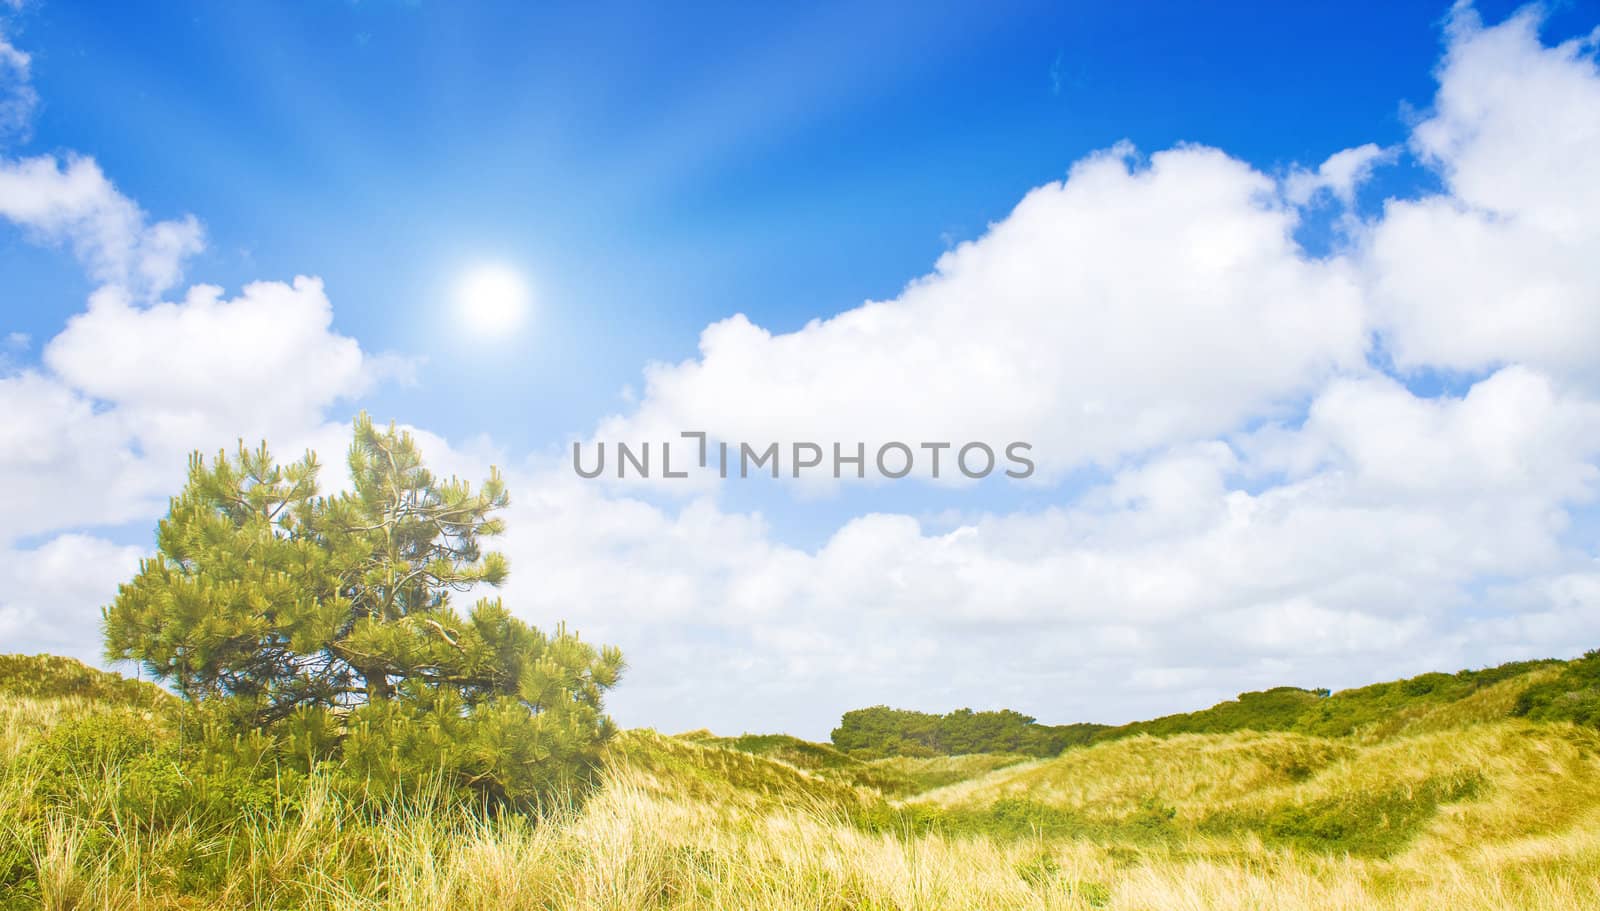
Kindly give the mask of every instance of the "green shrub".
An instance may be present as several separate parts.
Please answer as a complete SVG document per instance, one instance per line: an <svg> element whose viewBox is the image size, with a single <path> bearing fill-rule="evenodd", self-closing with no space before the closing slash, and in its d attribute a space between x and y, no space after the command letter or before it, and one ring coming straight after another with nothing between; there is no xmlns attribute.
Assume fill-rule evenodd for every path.
<svg viewBox="0 0 1600 911"><path fill-rule="evenodd" d="M1478 797L1486 786L1486 779L1475 774L1430 778L1418 784L1402 783L1378 790L1355 791L1304 803L1289 803L1264 811L1223 811L1201 822L1201 830L1228 834L1248 829L1266 839L1325 853L1389 858L1400 851L1434 816L1441 805Z"/></svg>
<svg viewBox="0 0 1600 911"><path fill-rule="evenodd" d="M1290 729L1298 718L1321 699L1325 692L1285 686L1262 691L1241 693L1237 698L1198 712L1170 715L1148 721L1133 723L1099 732L1095 737L1095 741L1104 741L1142 734L1164 736L1186 733L1229 733L1241 730L1272 731Z"/></svg>
<svg viewBox="0 0 1600 911"><path fill-rule="evenodd" d="M1363 728L1378 724L1405 710L1449 704L1464 699L1485 688L1501 682L1559 662L1553 661L1514 662L1479 670L1462 670L1453 674L1431 673L1404 680L1377 684L1341 691L1321 701L1295 722L1291 730L1321 736L1336 737L1349 735Z"/></svg>
<svg viewBox="0 0 1600 911"><path fill-rule="evenodd" d="M879 706L846 712L830 736L834 747L866 760L898 756L925 758L943 755L965 755L985 753L1016 753L1039 757L1053 757L1069 746L1086 744L1106 726L1093 724L1041 725L1033 718L1011 710L976 712L967 707L942 715Z"/></svg>
<svg viewBox="0 0 1600 911"><path fill-rule="evenodd" d="M258 734L217 737L204 718L193 712L185 723L171 727L146 710L108 709L61 721L37 740L19 760L37 776L36 795L47 803L86 818L113 819L145 826L169 828L179 823L222 824L242 817L270 813L279 806L287 778L296 783L305 776L279 764L272 742ZM287 789L291 794L299 790L291 782Z"/></svg>
<svg viewBox="0 0 1600 911"><path fill-rule="evenodd" d="M1587 726L1600 727L1600 650L1587 652L1584 657L1567 663L1561 674L1553 680L1534 685L1520 695L1512 714L1542 721L1568 721Z"/></svg>
<svg viewBox="0 0 1600 911"><path fill-rule="evenodd" d="M1199 711L1176 714L1101 730L1093 736L1096 743L1142 734L1165 736L1188 733L1215 734L1244 730L1289 731L1325 737L1342 737L1392 718L1404 711L1456 702L1496 683L1562 662L1543 660L1510 663L1480 670L1463 670L1453 674L1430 673L1407 679L1355 688L1332 693L1325 689L1305 689L1288 686L1241 694L1236 698ZM1596 698L1591 687L1589 699Z"/></svg>
<svg viewBox="0 0 1600 911"><path fill-rule="evenodd" d="M1026 798L1006 797L986 806L967 808L943 808L927 804L888 805L865 807L853 817L856 824L869 831L903 834L943 833L949 835L979 835L997 838L1020 840L1063 838L1088 838L1129 842L1167 841L1178 834L1176 810L1154 797L1146 798L1135 811L1123 816L1099 817Z"/></svg>
<svg viewBox="0 0 1600 911"><path fill-rule="evenodd" d="M375 796L397 796L441 784L452 797L483 805L530 809L545 797L568 795L592 783L599 768L601 743L591 732L602 722L597 718L577 720L552 711L533 714L517 699L491 699L483 702L469 715L453 690L420 690L409 699L363 705L349 714L337 764L338 773L348 782Z"/></svg>
<svg viewBox="0 0 1600 911"><path fill-rule="evenodd" d="M1017 873L1023 881L1036 888L1045 886L1060 875L1061 869L1059 864L1051 854L1041 853L1032 858L1017 865Z"/></svg>
<svg viewBox="0 0 1600 911"><path fill-rule="evenodd" d="M1072 884L1068 890L1069 894L1079 899L1091 907L1100 908L1108 906L1111 900L1111 891L1109 887L1100 883L1089 881L1079 881Z"/></svg>
<svg viewBox="0 0 1600 911"><path fill-rule="evenodd" d="M432 781L486 804L524 809L588 777L614 727L603 711L603 694L617 683L624 666L618 649L593 646L559 624L549 634L522 621L498 598L484 598L462 611L452 601L461 591L502 585L511 570L504 555L484 547L506 527L496 514L510 503L503 479L494 468L478 488L427 469L414 436L392 425L382 430L364 413L356 419L348 460L352 488L332 495L319 494L320 463L313 452L287 465L276 462L265 444L208 461L197 453L190 457L188 481L157 526L157 550L103 611L106 657L134 662L205 709L209 737L227 747L231 728L239 767L331 764L346 783L378 796L430 787Z"/></svg>

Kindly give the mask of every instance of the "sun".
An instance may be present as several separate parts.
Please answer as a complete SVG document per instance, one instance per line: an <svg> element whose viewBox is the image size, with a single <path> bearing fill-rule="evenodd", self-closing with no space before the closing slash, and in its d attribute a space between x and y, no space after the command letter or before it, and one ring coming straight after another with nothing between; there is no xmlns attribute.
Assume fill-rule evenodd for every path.
<svg viewBox="0 0 1600 911"><path fill-rule="evenodd" d="M464 273L458 281L454 294L456 307L467 327L478 335L502 335L516 330L524 321L531 303L532 294L526 278L515 269L501 264L490 264L476 267Z"/></svg>

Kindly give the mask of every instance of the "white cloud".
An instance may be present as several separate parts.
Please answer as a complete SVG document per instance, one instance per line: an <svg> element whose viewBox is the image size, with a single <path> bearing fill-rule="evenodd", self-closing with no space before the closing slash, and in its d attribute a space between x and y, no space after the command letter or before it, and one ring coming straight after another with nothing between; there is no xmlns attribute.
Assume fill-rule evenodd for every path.
<svg viewBox="0 0 1600 911"><path fill-rule="evenodd" d="M1392 200L1367 236L1365 256L1383 337L1398 367L1474 371L1521 362L1591 386L1600 383L1600 306L1600 217L1600 74L1596 68L1593 43L1573 40L1551 48L1539 43L1539 11L1530 8L1495 28L1484 28L1470 7L1455 12L1433 112L1412 134L1411 148L1442 175L1447 192L1415 200Z"/></svg>
<svg viewBox="0 0 1600 911"><path fill-rule="evenodd" d="M95 399L118 402L147 438L216 437L219 430L252 438L292 433L317 423L328 404L359 395L372 385L374 365L356 341L332 330L332 308L320 280L298 276L293 283L259 282L247 285L237 297L225 300L219 287L204 285L191 287L182 301L138 308L114 290L103 290L92 296L88 310L72 318L44 350L44 361L65 384Z"/></svg>
<svg viewBox="0 0 1600 911"><path fill-rule="evenodd" d="M112 184L92 158L72 154L0 161L0 215L38 243L67 246L99 286L86 308L43 346L41 366L17 370L6 352L0 354L0 411L7 415L0 441L0 544L53 531L108 525L156 516L181 479L186 455L266 438L290 458L311 445L336 460L345 447L343 421L327 422L329 409L358 397L380 380L407 377L413 360L364 352L356 341L333 330L332 307L319 280L300 276L291 283L256 281L228 300L217 286L195 285L177 302L162 301L160 295L180 281L185 262L203 248L203 229L192 215L156 222ZM0 44L0 65L27 77L28 57L7 44ZM10 333L7 347L20 352L32 343L25 334Z"/></svg>
<svg viewBox="0 0 1600 911"><path fill-rule="evenodd" d="M1398 150L1382 148L1372 142L1338 152L1328 158L1314 171L1303 169L1292 170L1284 182L1284 197L1298 207L1309 205L1323 192L1347 207L1353 204L1356 188L1368 178L1377 165L1393 160Z"/></svg>
<svg viewBox="0 0 1600 911"><path fill-rule="evenodd" d="M33 370L0 377L0 412L7 416L0 424L0 543L20 537L65 528L117 523L149 515L163 503L168 493L160 485L181 477L182 465L154 466L136 452L134 430L117 412L96 409L93 402L56 380Z"/></svg>
<svg viewBox="0 0 1600 911"><path fill-rule="evenodd" d="M1284 408L1338 371L1362 367L1366 338L1361 301L1346 262L1310 259L1291 239L1297 212L1277 199L1273 180L1214 149L1187 147L1157 153L1141 164L1126 146L1080 161L1066 181L1037 188L983 237L941 256L934 273L911 284L896 300L870 303L787 334L773 335L740 315L711 325L702 333L699 359L649 368L643 402L633 414L601 426L599 439L674 438L679 430L703 430L732 441L888 441L1031 441L1043 476L1091 463L1114 464L1129 454L1224 432L1251 416Z"/></svg>
<svg viewBox="0 0 1600 911"><path fill-rule="evenodd" d="M0 434L0 541L57 530L119 523L157 515L181 481L187 453L197 449L207 454L264 439L285 459L314 448L331 467L327 481L337 485L349 431L341 418L328 422L327 413L357 397L405 362L364 352L355 341L331 329L332 310L320 281L301 277L292 284L258 281L228 300L213 286L195 286L183 301L142 308L130 305L116 288L106 288L45 347L43 359L49 371L27 370L0 377L0 411L8 415Z"/></svg>
<svg viewBox="0 0 1600 911"><path fill-rule="evenodd" d="M154 297L179 282L185 260L203 248L203 229L193 216L152 223L140 207L116 189L92 158L42 156L0 162L0 216L12 221L41 242L67 244L95 281L124 288L139 297Z"/></svg>
<svg viewBox="0 0 1600 911"><path fill-rule="evenodd" d="M1563 579L1594 562L1561 542L1568 507L1594 499L1600 441L1597 405L1555 392L1548 381L1521 368L1507 368L1458 398L1423 399L1384 377L1339 381L1318 396L1303 427L1270 427L1237 440L1183 446L1124 470L1071 505L989 517L941 530L902 515L867 515L849 521L814 552L783 545L757 515L727 514L703 498L670 511L565 478L513 472L508 603L536 622L565 617L592 637L622 644L634 668L612 702L624 722L673 728L780 729L820 736L843 709L883 701L934 709L966 704L1009 705L1053 720L1126 718L1204 703L1248 687L1291 683L1339 687L1400 674L1577 650L1578 611L1600 607L1600 586L1567 586L1565 621L1517 623L1513 609L1484 588L1495 579ZM1534 590L1517 602L1535 615L1550 608ZM1254 493L1241 487L1240 478L1274 478Z"/></svg>
<svg viewBox="0 0 1600 911"><path fill-rule="evenodd" d="M1318 395L1301 430L1283 437L1273 428L1251 436L1251 443L1267 467L1297 473L1327 468L1365 479L1372 499L1387 501L1418 498L1458 500L1487 498L1533 490L1552 500L1582 499L1600 472L1587 459L1600 450L1600 404L1569 392L1561 392L1549 379L1525 367L1507 367L1476 384L1461 398L1418 398L1388 377L1376 376L1338 381Z"/></svg>
<svg viewBox="0 0 1600 911"><path fill-rule="evenodd" d="M68 533L35 548L0 550L0 639L5 651L21 649L25 652L48 651L98 664L100 656L99 635L100 607L115 597L118 585L136 573L142 549L117 545L96 537Z"/></svg>
<svg viewBox="0 0 1600 911"><path fill-rule="evenodd" d="M9 139L26 140L30 133L34 112L38 103L37 93L31 83L31 55L19 50L7 40L4 32L0 30L0 145Z"/></svg>

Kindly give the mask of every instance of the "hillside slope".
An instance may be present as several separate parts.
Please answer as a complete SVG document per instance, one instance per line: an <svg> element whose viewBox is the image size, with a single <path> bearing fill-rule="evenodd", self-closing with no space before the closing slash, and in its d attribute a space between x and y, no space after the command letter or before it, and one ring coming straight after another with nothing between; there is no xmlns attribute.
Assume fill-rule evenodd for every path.
<svg viewBox="0 0 1600 911"><path fill-rule="evenodd" d="M1592 660L1588 657L1569 662L1554 660L1514 662L1479 670L1462 670L1453 674L1433 673L1334 692L1286 687L1246 693L1207 709L1121 725L1097 732L1092 739L1097 743L1141 735L1165 736L1190 733L1218 734L1244 730L1295 732L1319 736L1376 739L1422 730L1460 714L1463 720L1482 720L1513 715L1522 691L1560 678L1568 668Z"/></svg>
<svg viewBox="0 0 1600 911"><path fill-rule="evenodd" d="M1600 724L1600 656L1593 653L1572 661L1548 660L1513 662L1490 668L1429 674L1335 692L1286 686L1246 693L1204 709L1112 726L1096 724L1042 725L1030 716L1007 710L976 712L964 708L944 715L878 706L846 712L831 736L833 750L856 759L951 756L983 752L1010 752L1044 759L1074 748L1141 735L1220 734L1241 731L1278 731L1373 740L1475 720L1526 715L1543 719Z"/></svg>
<svg viewBox="0 0 1600 911"><path fill-rule="evenodd" d="M1544 664L1443 697L1389 702L1363 695L1363 711L1337 715L1340 736L1295 731L1131 734L1040 759L1003 754L866 760L780 734L729 738L625 730L608 745L600 788L538 817L480 818L419 800L377 805L344 799L320 777L284 778L266 794L220 791L191 755L173 778L177 712L170 696L147 684L123 685L64 659L10 659L0 662L0 908L117 908L495 909L506 908L708 911L801 908L849 911L1231 908L1421 911L1470 908L1571 909L1594 907L1600 875L1600 730L1532 716L1582 705L1590 665Z"/></svg>
<svg viewBox="0 0 1600 911"><path fill-rule="evenodd" d="M1366 744L1287 733L1134 737L1069 752L1058 758L1003 769L912 798L911 803L951 814L1026 821L1034 830L1134 838L1160 833L1193 836L1248 836L1305 850L1387 857L1403 853L1424 833L1434 840L1428 849L1563 836L1577 827L1590 831L1600 820L1600 731L1563 724L1543 725L1520 720L1504 720Z"/></svg>
<svg viewBox="0 0 1600 911"><path fill-rule="evenodd" d="M90 667L74 659L51 655L34 655L0 654L0 693L31 698L52 698L75 697L107 703L148 708L168 705L176 700L171 694L155 685Z"/></svg>

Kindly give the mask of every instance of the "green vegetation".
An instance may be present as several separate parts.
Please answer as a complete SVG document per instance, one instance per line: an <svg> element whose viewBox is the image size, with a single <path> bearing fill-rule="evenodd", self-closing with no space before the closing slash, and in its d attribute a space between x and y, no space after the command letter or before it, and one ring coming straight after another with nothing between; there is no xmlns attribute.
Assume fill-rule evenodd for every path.
<svg viewBox="0 0 1600 911"><path fill-rule="evenodd" d="M1591 655L1574 663L1551 660L1515 662L1480 670L1464 670L1453 674L1435 673L1336 692L1285 686L1245 694L1203 710L1114 726L1091 724L1041 725L1030 717L1011 710L980 712L962 709L943 715L879 706L847 712L830 738L838 759L923 758L977 754L1012 754L1051 758L1067 749L1143 735L1165 737L1183 734L1223 734L1241 731L1287 731L1330 737L1380 738L1423 729L1463 712L1483 717L1514 715L1600 725L1600 652ZM795 762L799 748L791 744L784 755L754 746L734 746ZM1494 699L1495 694L1522 694L1514 710L1509 699Z"/></svg>
<svg viewBox="0 0 1600 911"><path fill-rule="evenodd" d="M862 759L831 747L780 735L666 737L649 731L623 731L599 747L598 791L564 790L524 811L484 814L453 799L447 776L408 778L406 789L355 788L338 758L298 767L262 738L224 727L230 716L204 699L187 708L151 684L119 680L64 659L7 656L0 666L0 909L136 908L459 909L835 909L1034 909L1228 907L1412 911L1470 908L1562 909L1588 907L1600 870L1600 730L1512 715L1520 706L1563 705L1595 662L1547 663L1442 698L1439 688L1390 686L1357 690L1374 715L1340 737L1289 731L1126 735L1039 759L1012 754Z"/></svg>
<svg viewBox="0 0 1600 911"><path fill-rule="evenodd" d="M865 763L828 745L815 743L784 734L747 734L736 737L718 737L708 731L697 731L679 735L681 739L688 740L705 745L719 746L779 760L809 771L832 771L863 767Z"/></svg>
<svg viewBox="0 0 1600 911"><path fill-rule="evenodd" d="M1479 696L1500 684L1521 681L1524 686L1539 672L1566 666L1564 662L1548 660L1509 663L1481 670L1463 670L1453 674L1430 673L1411 678L1334 692L1283 686L1259 692L1249 692L1205 710L1179 714L1107 728L1094 734L1094 743L1138 735L1167 736L1188 733L1228 733L1236 731L1291 731L1322 736L1339 737L1367 734L1379 737L1409 728L1428 715Z"/></svg>
<svg viewBox="0 0 1600 911"><path fill-rule="evenodd" d="M1520 694L1515 705L1514 714L1532 719L1550 721L1569 721L1588 726L1600 727L1600 650L1588 652L1584 657L1565 664L1558 675L1529 687Z"/></svg>
<svg viewBox="0 0 1600 911"><path fill-rule="evenodd" d="M0 655L0 691L14 695L36 698L80 697L101 703L149 708L170 707L175 701L171 695L158 687L87 666L73 659L48 655L31 656Z"/></svg>
<svg viewBox="0 0 1600 911"><path fill-rule="evenodd" d="M1189 733L1229 733L1242 730L1267 731L1293 730L1300 718L1315 708L1328 694L1324 691L1315 691L1285 686L1262 691L1241 693L1238 698L1197 712L1177 714L1105 729L1096 733L1094 741L1104 741L1139 735L1166 736Z"/></svg>
<svg viewBox="0 0 1600 911"><path fill-rule="evenodd" d="M208 755L222 757L223 778L303 775L328 762L351 787L384 793L407 790L438 776L447 790L475 803L525 805L569 789L597 769L601 746L613 733L601 701L622 670L616 649L597 650L560 627L548 635L514 617L498 599L481 599L465 615L454 608L450 596L479 584L498 586L509 574L505 557L481 546L504 527L492 514L509 502L497 471L475 492L465 481L438 478L425 468L413 438L392 426L380 431L364 413L357 419L348 462L354 489L334 496L320 496L316 455L285 465L276 464L265 447L212 461L192 456L187 485L158 526L158 549L105 611L106 655L137 662L153 677L170 684L192 703L183 713Z"/></svg>
<svg viewBox="0 0 1600 911"><path fill-rule="evenodd" d="M975 712L967 707L942 715L879 706L847 712L830 736L834 747L864 759L894 756L925 757L991 753L1014 753L1040 757L1056 755L1069 746L1086 744L1105 726L1092 724L1038 725L1034 718L1010 710Z"/></svg>
<svg viewBox="0 0 1600 911"><path fill-rule="evenodd" d="M1026 761L1029 757L1017 754L971 754L955 757L895 757L867 760L845 753L832 746L781 734L747 734L736 737L718 737L706 731L695 731L678 736L694 743L748 753L791 765L821 779L854 787L870 789L890 797L906 797L969 778L985 772Z"/></svg>
<svg viewBox="0 0 1600 911"><path fill-rule="evenodd" d="M985 754L981 753L947 757L892 757L868 761L867 766L880 770L884 776L897 776L911 783L909 787L892 793L898 796L908 796L981 776L989 772L1027 762L1031 757L1018 754L999 753Z"/></svg>
<svg viewBox="0 0 1600 911"><path fill-rule="evenodd" d="M1379 729L1396 716L1416 717L1422 712L1439 709L1482 693L1499 684L1521 678L1526 681L1530 675L1562 663L1555 661L1524 661L1478 670L1462 670L1452 674L1431 673L1397 681L1340 691L1321 701L1297 719L1290 729L1325 736L1346 736L1370 729Z"/></svg>
<svg viewBox="0 0 1600 911"><path fill-rule="evenodd" d="M1430 778L1417 785L1401 782L1382 789L1333 795L1302 803L1289 803L1262 810L1224 811L1205 819L1201 829L1212 832L1253 832L1262 837L1320 851L1387 858L1401 851L1436 816L1439 806L1477 798L1487 783L1483 777L1469 770L1448 778Z"/></svg>
<svg viewBox="0 0 1600 911"><path fill-rule="evenodd" d="M832 747L781 734L755 735L749 734L728 738L717 737L706 732L694 732L680 737L708 747L717 747L759 756L789 765L809 773L819 779L854 787L871 788L886 795L903 796L925 789L914 777L900 770L865 761L846 754Z"/></svg>

